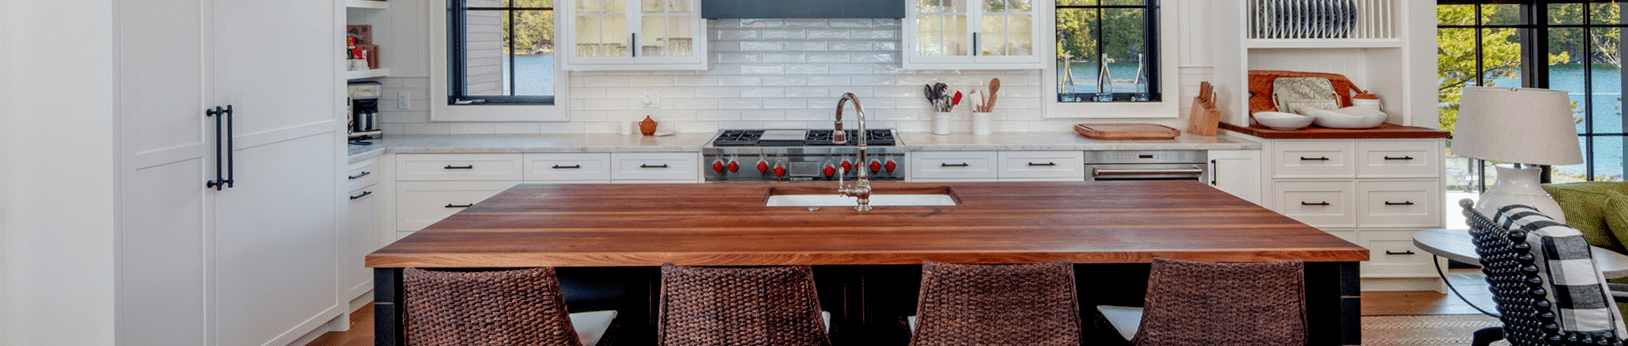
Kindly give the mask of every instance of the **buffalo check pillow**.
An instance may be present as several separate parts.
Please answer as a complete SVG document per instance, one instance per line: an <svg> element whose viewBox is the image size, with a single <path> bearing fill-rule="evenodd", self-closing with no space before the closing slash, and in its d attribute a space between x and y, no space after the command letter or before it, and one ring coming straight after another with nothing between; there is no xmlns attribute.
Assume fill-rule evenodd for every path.
<svg viewBox="0 0 1628 346"><path fill-rule="evenodd" d="M1584 333L1594 335L1614 335L1617 340L1628 338L1628 331L1619 312L1615 307L1604 277L1593 260L1590 247L1580 231L1555 221L1532 207L1524 205L1511 205L1499 209L1495 222L1507 229L1528 232L1527 241L1531 246L1539 276L1543 278L1548 300L1554 303L1557 315L1556 321L1562 332Z"/></svg>

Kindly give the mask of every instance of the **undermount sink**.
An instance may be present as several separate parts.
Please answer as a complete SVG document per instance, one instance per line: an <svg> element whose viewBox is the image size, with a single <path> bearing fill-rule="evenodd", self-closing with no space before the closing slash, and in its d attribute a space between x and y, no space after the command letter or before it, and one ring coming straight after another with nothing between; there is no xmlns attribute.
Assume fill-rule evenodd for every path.
<svg viewBox="0 0 1628 346"><path fill-rule="evenodd" d="M946 187L941 186L921 187L881 187L873 186L870 205L874 207L885 206L952 206L960 204L958 198ZM818 188L812 187L775 187L770 189L763 205L770 207L798 207L857 206L857 198L834 194L835 186L821 184Z"/></svg>

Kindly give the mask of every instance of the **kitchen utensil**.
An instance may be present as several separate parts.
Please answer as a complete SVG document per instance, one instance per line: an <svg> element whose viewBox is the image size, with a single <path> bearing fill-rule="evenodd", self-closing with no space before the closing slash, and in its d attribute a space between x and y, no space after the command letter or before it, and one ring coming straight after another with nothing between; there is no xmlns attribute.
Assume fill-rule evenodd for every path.
<svg viewBox="0 0 1628 346"><path fill-rule="evenodd" d="M951 103L952 106L959 105L963 97L963 96L962 92L958 91L956 91L952 98Z"/></svg>
<svg viewBox="0 0 1628 346"><path fill-rule="evenodd" d="M984 107L984 100L982 95L980 91L974 90L969 96L971 99L973 110L976 112L988 112Z"/></svg>
<svg viewBox="0 0 1628 346"><path fill-rule="evenodd" d="M1122 123L1118 124L1079 124L1075 126L1075 131L1089 138L1107 140L1124 140L1137 139L1168 140L1180 136L1181 131L1166 126L1155 124L1129 123Z"/></svg>
<svg viewBox="0 0 1628 346"><path fill-rule="evenodd" d="M983 111L987 112L993 109L997 101L998 96L998 92L1000 88L1001 84L999 78L993 78L989 84L989 91L988 95L989 99L986 105L987 108Z"/></svg>
<svg viewBox="0 0 1628 346"><path fill-rule="evenodd" d="M1195 97L1189 118L1188 132L1204 136L1216 136L1219 120L1219 110L1214 106L1213 99L1213 86L1207 81L1201 83L1199 96Z"/></svg>

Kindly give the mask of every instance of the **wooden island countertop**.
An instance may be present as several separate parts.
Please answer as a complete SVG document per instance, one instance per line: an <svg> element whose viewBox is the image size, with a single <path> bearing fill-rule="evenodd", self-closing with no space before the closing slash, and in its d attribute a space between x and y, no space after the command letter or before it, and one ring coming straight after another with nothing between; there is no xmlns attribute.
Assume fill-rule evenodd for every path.
<svg viewBox="0 0 1628 346"><path fill-rule="evenodd" d="M1204 261L1271 261L1299 259L1309 262L1355 262L1368 260L1367 249L1195 181L1119 181L1109 182L965 183L874 183L875 194L949 190L960 205L937 207L878 207L863 213L848 207L764 207L771 188L783 193L833 193L836 183L740 183L616 185L519 185L366 256L366 266L380 268L423 267L658 266L665 262L686 265L797 265L918 264L925 260L961 263L1011 263L1068 260L1077 263L1148 263L1154 257Z"/></svg>

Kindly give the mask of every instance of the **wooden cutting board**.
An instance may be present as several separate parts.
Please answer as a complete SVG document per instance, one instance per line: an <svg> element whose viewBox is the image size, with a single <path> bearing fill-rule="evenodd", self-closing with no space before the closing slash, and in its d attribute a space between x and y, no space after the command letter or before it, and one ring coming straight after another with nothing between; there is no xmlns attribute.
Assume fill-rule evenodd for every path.
<svg viewBox="0 0 1628 346"><path fill-rule="evenodd" d="M1075 126L1075 131L1091 139L1110 140L1124 140L1143 139L1168 140L1180 136L1180 131L1166 126L1154 124L1136 124L1079 124Z"/></svg>

